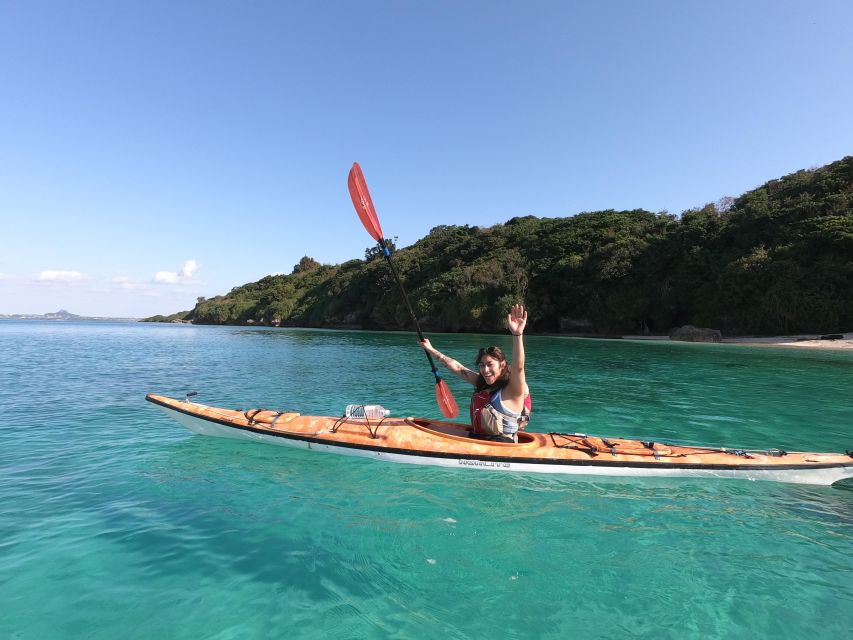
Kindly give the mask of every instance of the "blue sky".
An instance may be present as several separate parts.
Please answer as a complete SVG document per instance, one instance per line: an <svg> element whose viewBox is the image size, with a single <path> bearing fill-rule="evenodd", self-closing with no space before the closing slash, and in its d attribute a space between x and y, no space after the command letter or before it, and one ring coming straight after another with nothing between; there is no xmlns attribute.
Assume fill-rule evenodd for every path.
<svg viewBox="0 0 853 640"><path fill-rule="evenodd" d="M346 187L347 170L356 159L364 170L385 234L405 247L442 224L492 225L523 214L549 217L610 208L677 212L740 193L794 170L822 165L853 153L853 3L846 1L609 1L585 2L421 1L90 1L0 0L0 313L43 313L65 308L77 314L137 317L190 309L198 296L210 297L273 273L288 273L304 254L328 264L361 257L372 242L356 218Z"/></svg>

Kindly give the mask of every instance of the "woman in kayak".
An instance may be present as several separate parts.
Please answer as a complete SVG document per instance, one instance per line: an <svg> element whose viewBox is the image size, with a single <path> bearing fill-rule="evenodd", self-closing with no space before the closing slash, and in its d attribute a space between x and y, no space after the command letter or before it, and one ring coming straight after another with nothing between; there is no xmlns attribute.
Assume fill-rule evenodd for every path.
<svg viewBox="0 0 853 640"><path fill-rule="evenodd" d="M422 347L455 375L476 387L471 402L471 430L475 438L506 442L518 442L517 432L526 426L532 405L525 377L525 357L523 341L523 333L527 320L527 312L521 304L515 304L507 317L507 325L513 337L512 361L508 362L502 349L496 346L480 349L476 359L478 372L473 371L434 348L427 338L421 342Z"/></svg>

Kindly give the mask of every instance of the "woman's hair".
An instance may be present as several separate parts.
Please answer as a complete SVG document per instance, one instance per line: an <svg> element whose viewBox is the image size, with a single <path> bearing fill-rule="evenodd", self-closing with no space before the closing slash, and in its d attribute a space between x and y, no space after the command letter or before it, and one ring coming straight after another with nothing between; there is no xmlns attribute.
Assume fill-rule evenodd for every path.
<svg viewBox="0 0 853 640"><path fill-rule="evenodd" d="M486 389L490 389L496 391L506 386L510 381L511 373L509 367L505 367L498 378L493 385L487 385L482 375L478 373L478 378L476 386L476 391L482 391ZM492 346L485 348L481 348L478 353L475 362L478 367L485 356L489 356L501 362L506 362L506 358L505 354L501 348L497 346Z"/></svg>

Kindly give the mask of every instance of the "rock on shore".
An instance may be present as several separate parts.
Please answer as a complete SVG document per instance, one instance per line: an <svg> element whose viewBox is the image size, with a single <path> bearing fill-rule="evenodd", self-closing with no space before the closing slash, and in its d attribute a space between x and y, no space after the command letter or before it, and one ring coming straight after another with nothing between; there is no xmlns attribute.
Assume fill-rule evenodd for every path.
<svg viewBox="0 0 853 640"><path fill-rule="evenodd" d="M715 329L699 328L692 325L686 325L673 329L669 333L669 338L673 340L691 342L705 342L718 343L722 342L722 335L720 331Z"/></svg>

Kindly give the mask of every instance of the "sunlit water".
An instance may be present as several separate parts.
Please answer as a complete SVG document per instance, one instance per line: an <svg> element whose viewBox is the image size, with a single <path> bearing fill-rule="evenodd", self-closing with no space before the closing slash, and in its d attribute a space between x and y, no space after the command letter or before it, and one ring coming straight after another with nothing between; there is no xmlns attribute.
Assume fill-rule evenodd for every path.
<svg viewBox="0 0 853 640"><path fill-rule="evenodd" d="M5 322L0 330L0 638L685 638L853 638L853 490L848 486L818 487L719 480L591 480L408 466L191 435L143 399L148 391L177 395L196 389L204 403L233 407L294 408L304 413L337 414L350 402L381 402L395 414L438 416L429 367L412 334L105 323ZM528 373L535 404L531 428L751 447L840 451L853 447L853 353L528 337ZM465 362L490 342L510 347L506 336L434 335L435 345ZM468 390L455 378L449 382L463 409Z"/></svg>

